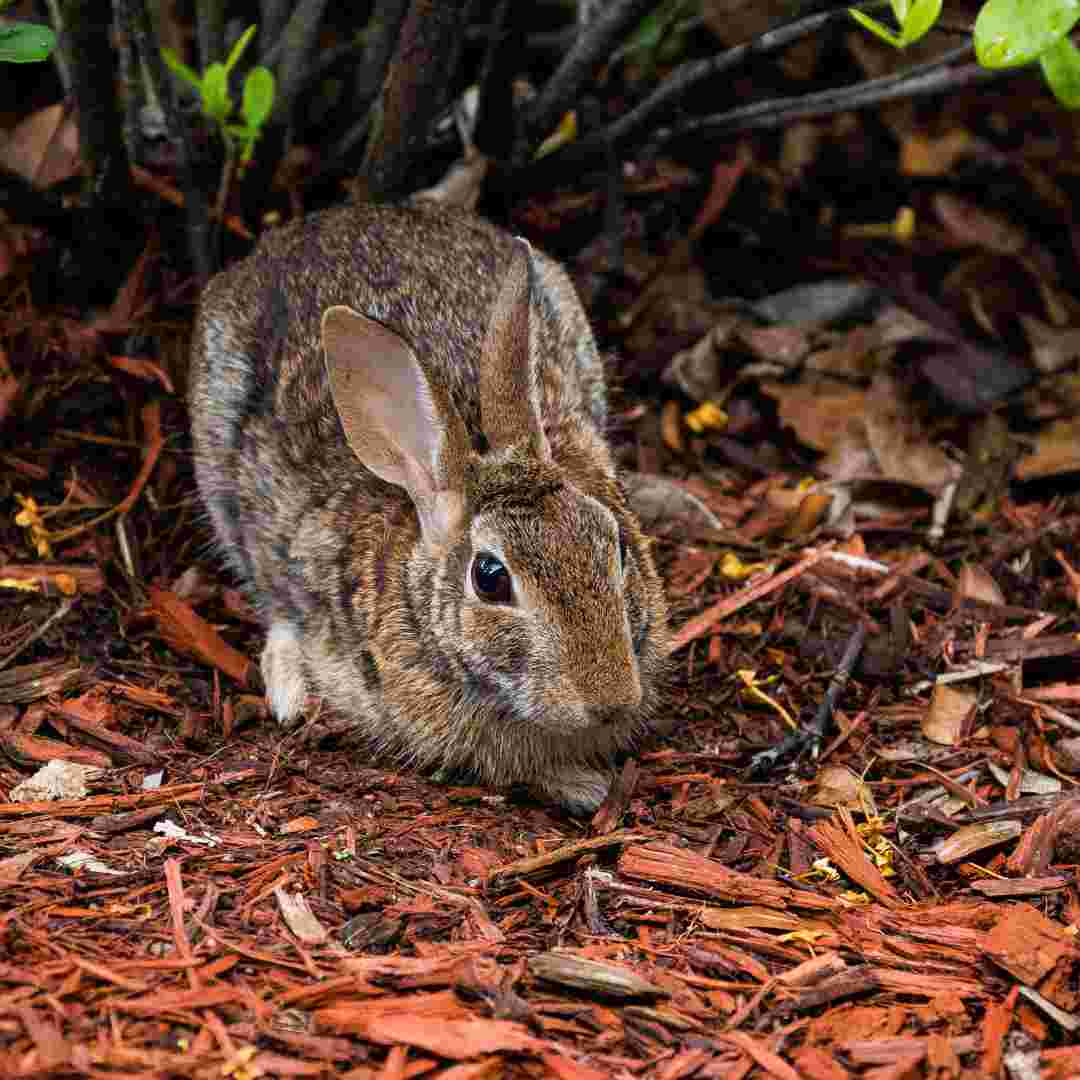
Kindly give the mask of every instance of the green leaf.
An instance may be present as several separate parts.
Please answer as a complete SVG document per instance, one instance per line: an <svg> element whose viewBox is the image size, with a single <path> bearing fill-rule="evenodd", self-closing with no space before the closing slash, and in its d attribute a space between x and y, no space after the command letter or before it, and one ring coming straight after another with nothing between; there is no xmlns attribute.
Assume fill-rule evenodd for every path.
<svg viewBox="0 0 1080 1080"><path fill-rule="evenodd" d="M902 18L897 17L902 29L903 45L909 45L921 39L936 23L941 13L942 0L914 0L909 4L904 0L894 0L894 10L902 3L906 9Z"/></svg>
<svg viewBox="0 0 1080 1080"><path fill-rule="evenodd" d="M167 67L177 76L191 85L197 90L201 90L202 84L201 77L190 67L179 58L174 51L168 48L161 48L161 55Z"/></svg>
<svg viewBox="0 0 1080 1080"><path fill-rule="evenodd" d="M849 8L849 13L860 25L881 39L898 49L902 47L902 40L900 35L895 33L886 26L857 9Z"/></svg>
<svg viewBox="0 0 1080 1080"><path fill-rule="evenodd" d="M1058 101L1068 109L1080 109L1080 51L1068 37L1064 37L1056 44L1045 51L1039 58L1044 76Z"/></svg>
<svg viewBox="0 0 1080 1080"><path fill-rule="evenodd" d="M208 66L203 76L201 87L203 113L218 124L223 124L232 111L233 104L228 92L228 76L225 66L218 61Z"/></svg>
<svg viewBox="0 0 1080 1080"><path fill-rule="evenodd" d="M860 25L896 48L903 48L919 40L933 27L939 17L943 0L891 0L891 7L899 29L899 34L860 10L852 8L848 12Z"/></svg>
<svg viewBox="0 0 1080 1080"><path fill-rule="evenodd" d="M256 25L253 24L247 28L241 36L236 42L230 52L224 66L226 74L230 73L240 58L256 31Z"/></svg>
<svg viewBox="0 0 1080 1080"><path fill-rule="evenodd" d="M241 111L247 125L257 130L262 128L272 111L275 92L275 80L271 71L264 66L257 66L250 71L244 82Z"/></svg>
<svg viewBox="0 0 1080 1080"><path fill-rule="evenodd" d="M1009 68L1031 63L1062 39L1080 19L1080 0L988 0L977 16L973 35L978 62L986 68Z"/></svg>
<svg viewBox="0 0 1080 1080"><path fill-rule="evenodd" d="M0 62L21 63L40 61L48 58L56 43L56 36L50 28L26 22L16 22L0 27Z"/></svg>

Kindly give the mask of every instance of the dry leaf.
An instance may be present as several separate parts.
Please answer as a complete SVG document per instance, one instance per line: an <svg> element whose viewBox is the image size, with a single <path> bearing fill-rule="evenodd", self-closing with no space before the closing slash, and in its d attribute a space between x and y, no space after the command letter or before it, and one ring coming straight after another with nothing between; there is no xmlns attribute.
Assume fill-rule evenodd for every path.
<svg viewBox="0 0 1080 1080"><path fill-rule="evenodd" d="M942 864L951 864L967 858L985 849L1019 837L1024 830L1021 821L1010 819L1005 820L980 822L960 828L942 843L937 851L937 861Z"/></svg>
<svg viewBox="0 0 1080 1080"><path fill-rule="evenodd" d="M991 575L980 566L974 564L964 563L959 572L956 589L957 598L973 600L992 605L1004 605L1006 601L1003 593Z"/></svg>
<svg viewBox="0 0 1080 1080"><path fill-rule="evenodd" d="M925 737L941 745L954 746L962 742L970 729L970 722L977 704L977 696L974 692L939 683L934 687L928 709L920 726Z"/></svg>

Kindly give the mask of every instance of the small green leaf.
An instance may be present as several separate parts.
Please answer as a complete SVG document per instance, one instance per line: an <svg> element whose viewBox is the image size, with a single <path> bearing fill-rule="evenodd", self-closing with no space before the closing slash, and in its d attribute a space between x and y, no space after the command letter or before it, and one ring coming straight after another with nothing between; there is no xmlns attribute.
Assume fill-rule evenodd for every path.
<svg viewBox="0 0 1080 1080"><path fill-rule="evenodd" d="M21 22L16 22L0 27L0 61L12 63L22 63L40 61L48 58L56 43L56 36L50 28L36 24Z"/></svg>
<svg viewBox="0 0 1080 1080"><path fill-rule="evenodd" d="M230 73L240 58L256 31L256 25L253 24L247 28L241 36L236 42L230 52L224 66L226 74Z"/></svg>
<svg viewBox="0 0 1080 1080"><path fill-rule="evenodd" d="M218 61L208 66L203 77L201 87L203 113L218 124L223 124L231 113L233 104L228 92L228 76L225 66Z"/></svg>
<svg viewBox="0 0 1080 1080"><path fill-rule="evenodd" d="M167 67L177 76L188 83L196 89L201 90L201 78L196 72L179 58L174 51L168 48L161 48L161 55Z"/></svg>
<svg viewBox="0 0 1080 1080"><path fill-rule="evenodd" d="M1046 50L1039 58L1044 77L1059 102L1068 109L1080 109L1080 51L1068 37L1064 37L1055 45Z"/></svg>
<svg viewBox="0 0 1080 1080"><path fill-rule="evenodd" d="M905 10L902 18L897 16L902 29L901 37L905 46L912 44L922 38L936 23L941 13L942 0L914 0L909 4L903 0ZM899 5L902 0L894 0L894 5Z"/></svg>
<svg viewBox="0 0 1080 1080"><path fill-rule="evenodd" d="M973 35L978 63L987 68L1009 68L1031 63L1062 39L1080 19L1080 0L987 0L976 18Z"/></svg>
<svg viewBox="0 0 1080 1080"><path fill-rule="evenodd" d="M900 36L881 23L855 8L848 8L849 14L861 25L867 30L898 49L902 47L902 40Z"/></svg>
<svg viewBox="0 0 1080 1080"><path fill-rule="evenodd" d="M900 31L895 31L858 9L850 8L848 13L866 29L898 49L903 48L919 40L932 28L940 15L942 0L891 0L892 11Z"/></svg>
<svg viewBox="0 0 1080 1080"><path fill-rule="evenodd" d="M264 66L257 66L250 71L244 82L241 111L246 123L256 130L260 129L269 117L273 107L275 91L275 80L271 71Z"/></svg>

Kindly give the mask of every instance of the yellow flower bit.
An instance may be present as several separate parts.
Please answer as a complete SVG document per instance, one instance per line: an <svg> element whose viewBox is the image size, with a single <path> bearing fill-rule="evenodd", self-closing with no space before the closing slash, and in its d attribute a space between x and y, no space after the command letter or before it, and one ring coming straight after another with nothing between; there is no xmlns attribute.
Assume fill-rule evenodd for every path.
<svg viewBox="0 0 1080 1080"><path fill-rule="evenodd" d="M9 589L27 592L41 592L39 584L33 581L26 581L13 578L0 578L0 589Z"/></svg>
<svg viewBox="0 0 1080 1080"><path fill-rule="evenodd" d="M895 871L892 866L893 858L893 846L883 837L879 837L871 843L866 843L867 851L884 878L895 876Z"/></svg>
<svg viewBox="0 0 1080 1080"><path fill-rule="evenodd" d="M744 562L733 552L728 552L722 558L720 564L720 573L729 580L743 580L757 573L769 570L770 564L761 562L751 563Z"/></svg>
<svg viewBox="0 0 1080 1080"><path fill-rule="evenodd" d="M869 896L864 892L849 890L841 893L841 898L846 902L854 906L867 906L870 902Z"/></svg>
<svg viewBox="0 0 1080 1080"><path fill-rule="evenodd" d="M576 111L571 110L564 115L555 131L544 140L534 154L534 160L538 160L548 155L577 138L578 126Z"/></svg>
<svg viewBox="0 0 1080 1080"><path fill-rule="evenodd" d="M808 929L794 931L780 936L778 940L786 942L790 941L795 942L801 942L811 946L815 945L820 938L828 935L832 931L824 930L815 930Z"/></svg>
<svg viewBox="0 0 1080 1080"><path fill-rule="evenodd" d="M727 426L728 420L728 414L715 402L711 400L706 401L684 416L684 422L695 434L700 434L706 430L721 430Z"/></svg>
<svg viewBox="0 0 1080 1080"><path fill-rule="evenodd" d="M51 558L52 554L49 535L44 523L43 517L37 503L32 497L16 494L15 498L22 509L15 515L15 525L28 530L28 540L40 559L45 559Z"/></svg>
<svg viewBox="0 0 1080 1080"><path fill-rule="evenodd" d="M843 231L847 237L872 239L877 238L892 239L901 244L909 243L915 234L916 218L913 208L904 206L899 209L892 222L854 225L847 226Z"/></svg>
<svg viewBox="0 0 1080 1080"><path fill-rule="evenodd" d="M772 676L764 680L758 680L755 672L747 669L742 669L736 672L736 677L741 680L744 685L746 693L753 699L774 710L793 731L797 728L797 724L785 708L766 694L761 687L777 680L778 676Z"/></svg>
<svg viewBox="0 0 1080 1080"><path fill-rule="evenodd" d="M840 874L830 863L826 856L814 861L810 870L796 876L795 880L801 883L832 882L839 880Z"/></svg>

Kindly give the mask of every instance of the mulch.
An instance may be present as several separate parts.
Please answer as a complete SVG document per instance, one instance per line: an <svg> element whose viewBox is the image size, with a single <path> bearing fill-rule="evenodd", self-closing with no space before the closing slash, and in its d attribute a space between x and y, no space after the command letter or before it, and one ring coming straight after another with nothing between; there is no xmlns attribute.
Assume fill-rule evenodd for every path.
<svg viewBox="0 0 1080 1080"><path fill-rule="evenodd" d="M1080 1074L1077 730L1079 638L1049 630L1075 624L1076 578L1036 577L1021 606L970 599L939 558L920 571L866 569L891 552L835 557L841 545L825 541L783 556L741 585L713 573L723 547L659 541L668 577L694 586L675 602L682 649L668 707L672 733L626 763L609 799L592 821L575 821L512 793L439 786L409 772L373 767L360 751L273 728L252 680L258 637L242 600L205 566L138 590L142 602L116 609L114 576L87 562L38 561L0 567L4 588L39 587L23 604L8 604L3 639L9 646L61 611L24 657L0 671L0 786L8 792L45 760L100 767L75 798L0 802L0 1076L39 1076L660 1077L992 1077L1024 1067L1053 1078ZM753 776L753 759L812 718L859 620L909 629L899 657L882 629L838 697L838 711L816 751ZM970 540L973 560L1000 542L1076 563L1078 522L1054 505L1004 503ZM951 712L937 684L918 685L917 670L977 671L997 659L996 669L950 685L981 687ZM165 507L140 511L141 536L164 529ZM100 640L109 611L126 641ZM839 590L847 607L812 614Z"/></svg>

